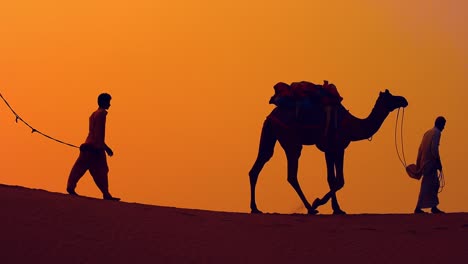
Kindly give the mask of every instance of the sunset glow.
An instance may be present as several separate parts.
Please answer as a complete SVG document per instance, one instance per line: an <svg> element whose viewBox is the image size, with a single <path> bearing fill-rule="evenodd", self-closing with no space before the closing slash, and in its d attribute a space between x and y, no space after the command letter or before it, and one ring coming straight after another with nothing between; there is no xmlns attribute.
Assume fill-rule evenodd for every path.
<svg viewBox="0 0 468 264"><path fill-rule="evenodd" d="M343 99L343 105L355 116L365 118L370 112L380 91L388 89L395 95L405 96L410 105L405 109L404 130L404 149L407 162L414 163L421 137L439 115L446 116L447 124L442 136L440 149L447 183L440 197L440 208L448 212L468 211L468 182L464 165L468 163L466 111L462 105L468 94L468 29L465 19L468 1L377 1L275 1L216 1L212 0L192 1L81 1L74 3L50 0L36 1L17 0L0 4L0 91L21 117L38 130L75 145L81 144L87 136L89 115L97 108L96 99L99 93L108 91L113 97L107 120L107 143L116 154L108 160L110 169L109 180L111 192L125 201L158 205L249 213L249 170L256 158L262 122L274 107L268 104L275 83L307 80L318 84L325 80L335 83ZM394 142L396 112L392 112L372 140L352 143L345 153L345 186L338 194L342 208L349 213L410 213L415 207L420 183L408 177L398 159ZM0 183L65 193L67 177L78 154L77 150L35 134L16 120L7 106L0 101L1 161ZM305 213L301 202L286 179L286 162L283 150L277 145L274 156L261 172L257 188L257 203L264 212ZM313 146L304 148L299 165L299 180L309 202L328 191L324 155ZM88 173L78 185L77 192L86 196L101 197ZM331 213L330 205L320 207L320 213Z"/></svg>

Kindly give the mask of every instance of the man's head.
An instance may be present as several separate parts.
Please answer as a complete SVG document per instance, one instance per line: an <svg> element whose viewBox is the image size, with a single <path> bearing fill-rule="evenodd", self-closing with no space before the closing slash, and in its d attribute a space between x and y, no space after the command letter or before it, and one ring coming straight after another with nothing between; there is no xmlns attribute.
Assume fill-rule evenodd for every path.
<svg viewBox="0 0 468 264"><path fill-rule="evenodd" d="M99 107L108 110L110 106L110 102L112 98L111 97L108 93L103 93L98 96L98 103Z"/></svg>
<svg viewBox="0 0 468 264"><path fill-rule="evenodd" d="M435 123L435 127L436 127L441 131L443 131L444 128L446 123L446 119L442 116L440 116L436 118Z"/></svg>

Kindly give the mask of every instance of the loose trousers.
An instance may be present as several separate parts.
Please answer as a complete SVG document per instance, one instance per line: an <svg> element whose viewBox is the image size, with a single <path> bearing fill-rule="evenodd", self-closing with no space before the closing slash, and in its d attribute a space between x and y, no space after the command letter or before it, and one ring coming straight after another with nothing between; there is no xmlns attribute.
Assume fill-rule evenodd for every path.
<svg viewBox="0 0 468 264"><path fill-rule="evenodd" d="M108 186L108 177L109 167L108 169L106 154L104 150L84 150L80 147L80 153L78 158L73 166L68 179L67 188L68 189L74 190L78 182L89 169L89 171L95 183L100 190L104 196L109 195Z"/></svg>

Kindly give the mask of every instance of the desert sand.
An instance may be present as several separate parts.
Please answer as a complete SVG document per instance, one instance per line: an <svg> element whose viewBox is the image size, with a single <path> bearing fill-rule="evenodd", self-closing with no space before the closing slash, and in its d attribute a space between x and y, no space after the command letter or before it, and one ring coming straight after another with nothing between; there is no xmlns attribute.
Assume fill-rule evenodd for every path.
<svg viewBox="0 0 468 264"><path fill-rule="evenodd" d="M0 185L1 216L0 221L0 263L466 263L468 259L468 213L449 213L442 215L427 214L423 215L404 214L318 215L314 216L273 214L254 215L243 213L219 212L156 206L133 203L106 201L98 199L79 197L16 186Z"/></svg>

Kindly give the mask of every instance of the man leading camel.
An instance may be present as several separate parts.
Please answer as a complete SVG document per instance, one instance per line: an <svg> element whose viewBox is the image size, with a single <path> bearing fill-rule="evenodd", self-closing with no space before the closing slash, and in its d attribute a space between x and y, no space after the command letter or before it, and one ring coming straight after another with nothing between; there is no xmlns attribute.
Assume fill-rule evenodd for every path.
<svg viewBox="0 0 468 264"><path fill-rule="evenodd" d="M113 151L105 144L105 132L107 111L110 106L111 97L108 93L103 93L98 96L98 102L99 108L89 117L89 133L85 142L85 143L80 146L80 153L69 175L66 191L71 195L78 195L75 190L77 184L88 169L96 184L102 193L105 200L120 200L120 198L113 197L109 192L108 187L108 171L109 171L106 158L106 152L109 156L113 156Z"/></svg>

